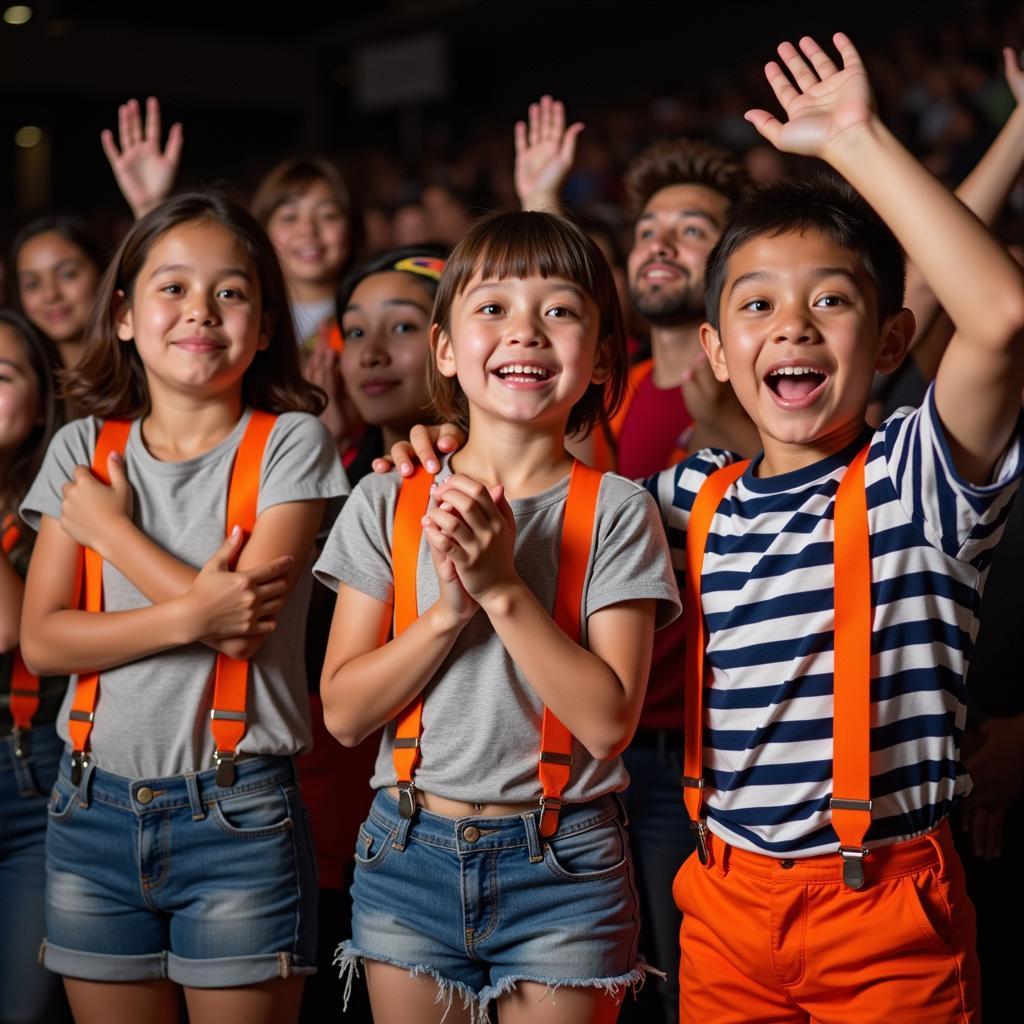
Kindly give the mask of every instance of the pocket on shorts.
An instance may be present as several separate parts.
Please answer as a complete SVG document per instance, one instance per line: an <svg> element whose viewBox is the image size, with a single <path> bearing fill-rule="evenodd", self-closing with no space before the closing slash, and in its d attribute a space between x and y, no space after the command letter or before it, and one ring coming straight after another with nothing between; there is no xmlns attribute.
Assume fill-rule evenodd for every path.
<svg viewBox="0 0 1024 1024"><path fill-rule="evenodd" d="M942 884L938 874L933 868L902 877L901 881L910 911L926 941L940 953L952 954L953 950L949 937L953 929L948 903L942 891Z"/></svg>
<svg viewBox="0 0 1024 1024"><path fill-rule="evenodd" d="M220 829L233 837L245 839L261 838L280 834L293 828L290 805L284 786L275 784L219 798L212 806L211 817Z"/></svg>
<svg viewBox="0 0 1024 1024"><path fill-rule="evenodd" d="M628 868L628 847L623 830L617 821L611 821L590 829L553 838L545 843L544 862L552 873L560 879L581 882L600 881L616 877L626 872Z"/></svg>
<svg viewBox="0 0 1024 1024"><path fill-rule="evenodd" d="M355 862L361 869L372 870L381 864L393 848L393 843L397 835L397 830L387 828L371 816L359 827L355 855Z"/></svg>
<svg viewBox="0 0 1024 1024"><path fill-rule="evenodd" d="M72 815L79 805L79 794L78 789L62 778L58 778L53 787L47 807L48 817L51 822L59 823L69 820Z"/></svg>

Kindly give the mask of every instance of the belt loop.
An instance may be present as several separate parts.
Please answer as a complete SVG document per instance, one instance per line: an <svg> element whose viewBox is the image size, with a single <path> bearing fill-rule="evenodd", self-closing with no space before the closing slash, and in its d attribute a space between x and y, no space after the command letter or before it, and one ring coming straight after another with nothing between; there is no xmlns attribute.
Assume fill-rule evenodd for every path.
<svg viewBox="0 0 1024 1024"><path fill-rule="evenodd" d="M529 811L520 815L523 822L527 841L529 863L538 863L542 861L544 856L541 842L537 826L537 812Z"/></svg>
<svg viewBox="0 0 1024 1024"><path fill-rule="evenodd" d="M629 826L629 817L627 807L624 799L621 793L614 791L611 795L617 806L621 821L622 826Z"/></svg>
<svg viewBox="0 0 1024 1024"><path fill-rule="evenodd" d="M395 850L404 851L408 840L408 833L414 817L400 817L398 827L392 845Z"/></svg>
<svg viewBox="0 0 1024 1024"><path fill-rule="evenodd" d="M199 787L199 782L197 774L193 772L188 772L184 776L188 793L190 806L192 813L192 820L199 821L205 819L206 813Z"/></svg>
<svg viewBox="0 0 1024 1024"><path fill-rule="evenodd" d="M88 809L89 805L91 784L94 768L92 761L88 761L83 765L81 778L78 786L79 806L83 809Z"/></svg>
<svg viewBox="0 0 1024 1024"><path fill-rule="evenodd" d="M943 837L941 833L943 826L942 824L938 828L926 833L926 837L935 850L938 858L938 868L940 876L945 876L946 868L946 856L943 847Z"/></svg>

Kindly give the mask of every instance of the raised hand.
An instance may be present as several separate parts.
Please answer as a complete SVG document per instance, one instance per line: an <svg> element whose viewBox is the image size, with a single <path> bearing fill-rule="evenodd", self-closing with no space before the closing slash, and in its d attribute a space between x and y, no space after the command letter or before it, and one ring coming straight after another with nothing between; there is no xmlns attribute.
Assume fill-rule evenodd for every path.
<svg viewBox="0 0 1024 1024"><path fill-rule="evenodd" d="M869 121L875 115L875 105L868 76L857 51L845 33L837 33L832 37L844 63L841 71L812 37L801 37L799 50L787 41L779 45L778 52L795 81L795 86L778 63L772 60L765 67L765 74L788 119L784 123L764 109L746 111L745 118L776 148L785 152L822 158L844 133Z"/></svg>
<svg viewBox="0 0 1024 1024"><path fill-rule="evenodd" d="M557 213L561 211L559 197L563 185L573 166L577 138L584 127L583 123L575 122L566 129L564 104L545 94L539 102L529 105L528 122L516 122L514 136L516 157L514 174L515 188L523 209Z"/></svg>
<svg viewBox="0 0 1024 1024"><path fill-rule="evenodd" d="M1003 47L1005 78L1018 106L1024 103L1024 72L1021 67L1020 59L1021 55L1011 47Z"/></svg>
<svg viewBox="0 0 1024 1024"><path fill-rule="evenodd" d="M178 171L183 143L183 126L177 122L171 126L165 148L160 151L161 123L159 102L154 96L147 99L145 127L143 128L139 102L132 98L118 108L119 149L109 128L101 131L101 144L110 164L119 188L137 219L164 200L170 192Z"/></svg>

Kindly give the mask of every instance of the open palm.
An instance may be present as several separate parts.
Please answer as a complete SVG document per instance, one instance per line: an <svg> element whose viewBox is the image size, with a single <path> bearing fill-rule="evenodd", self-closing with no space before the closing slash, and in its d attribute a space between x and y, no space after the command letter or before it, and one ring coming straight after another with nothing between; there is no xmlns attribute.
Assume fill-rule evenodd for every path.
<svg viewBox="0 0 1024 1024"><path fill-rule="evenodd" d="M546 95L539 102L530 105L528 122L516 122L514 138L516 156L514 175L516 191L524 208L529 209L531 200L539 196L557 196L573 165L577 138L584 126L578 122L566 128L564 104Z"/></svg>
<svg viewBox="0 0 1024 1024"><path fill-rule="evenodd" d="M161 130L159 101L151 96L147 102L146 118L144 129L138 100L130 100L119 108L119 149L110 130L101 132L101 142L119 187L136 217L140 217L165 199L170 192L177 174L183 142L183 131L180 123L175 123L169 131L166 147L161 151Z"/></svg>
<svg viewBox="0 0 1024 1024"><path fill-rule="evenodd" d="M800 39L800 50L787 41L778 47L779 54L795 81L795 86L780 65L773 61L765 66L766 76L788 119L784 122L763 110L748 110L746 117L769 142L782 151L821 158L842 134L872 118L875 109L870 80L858 54L849 38L840 33L833 37L844 64L841 70L811 37Z"/></svg>

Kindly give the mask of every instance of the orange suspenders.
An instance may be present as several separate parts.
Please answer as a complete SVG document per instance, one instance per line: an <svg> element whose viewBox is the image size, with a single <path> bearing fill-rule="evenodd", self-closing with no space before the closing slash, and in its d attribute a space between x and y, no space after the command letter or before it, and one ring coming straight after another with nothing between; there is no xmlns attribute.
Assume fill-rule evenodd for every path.
<svg viewBox="0 0 1024 1024"><path fill-rule="evenodd" d="M9 706L13 721L12 735L15 741L15 757L22 758L29 754L28 737L39 702L39 678L27 669L18 648L13 653ZM15 515L11 514L5 517L0 527L3 533L0 543L4 555L8 555L21 538L21 532Z"/></svg>
<svg viewBox="0 0 1024 1024"><path fill-rule="evenodd" d="M248 676L248 659L235 659L217 653L211 729L215 743L216 783L225 787L233 785L236 748L246 730L246 696ZM238 524L246 535L252 531L256 517L260 471L266 442L277 418L274 414L253 410L233 463L227 499L227 530ZM72 759L72 781L76 786L88 761L87 750L98 696L99 672L79 675L70 715L69 732L74 748ZM91 470L103 482L109 484L106 468L108 456L114 452L123 454L131 426L130 422L109 420L104 423L98 437ZM90 549L85 549L85 610L95 612L103 611L101 556Z"/></svg>
<svg viewBox="0 0 1024 1024"><path fill-rule="evenodd" d="M838 488L835 503L835 604L833 750L833 795L830 802L833 826L839 839L844 881L853 890L864 886L863 859L867 852L863 841L871 825L870 772L870 734L871 630L872 626L871 571L864 468L869 450L866 445L851 462ZM704 660L706 645L700 583L706 543L713 517L729 486L744 472L750 461L727 465L709 476L695 499L687 530L685 616L687 635L684 690L685 726L683 797L692 827L697 832L697 851L701 863L708 863L707 829L702 811L703 769L703 691L706 684Z"/></svg>
<svg viewBox="0 0 1024 1024"><path fill-rule="evenodd" d="M576 461L571 474L564 515L553 618L562 630L579 644L581 637L581 601L592 541L597 498L602 474ZM412 477L404 479L396 507L392 546L392 561L395 585L394 610L394 632L396 637L418 617L416 580L422 516L427 507L432 477L420 468ZM572 734L545 706L543 717L538 772L542 791L540 833L545 839L555 834L562 804L561 795L570 778L572 761ZM413 773L419 758L423 699L421 695L399 715L392 755L399 789L400 814L407 819L413 816L416 807Z"/></svg>

